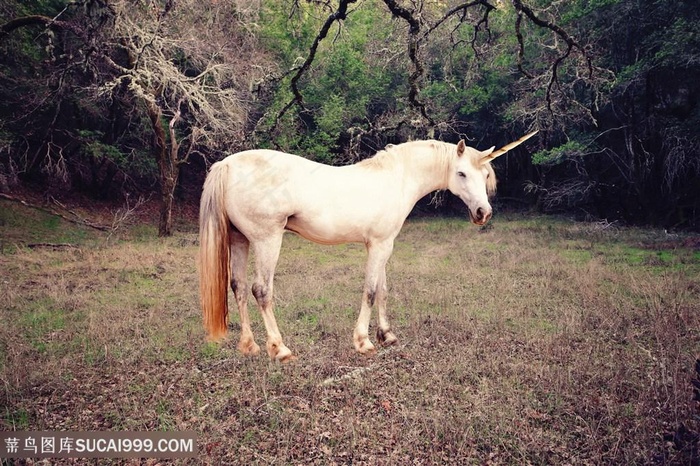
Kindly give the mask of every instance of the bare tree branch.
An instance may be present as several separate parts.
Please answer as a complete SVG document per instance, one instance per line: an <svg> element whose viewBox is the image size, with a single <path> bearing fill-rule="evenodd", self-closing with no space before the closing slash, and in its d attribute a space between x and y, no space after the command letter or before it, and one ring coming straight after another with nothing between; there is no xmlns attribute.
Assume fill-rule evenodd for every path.
<svg viewBox="0 0 700 466"><path fill-rule="evenodd" d="M55 210L37 205L26 201L17 197L8 194L0 193L0 197L8 200L21 203L23 205L52 214L72 223L88 226L88 227L103 231L108 231L109 227L95 223L87 219L80 216L75 212L67 208L55 199L51 198L54 203L74 216L75 218L67 216Z"/></svg>
<svg viewBox="0 0 700 466"><path fill-rule="evenodd" d="M518 13L516 21L515 27L519 45L518 62L518 70L529 78L534 77L523 69L524 45L521 29L521 25L522 15L524 15L537 26L550 30L565 42L567 46L566 51L555 60L551 68L551 76L547 88L546 96L547 108L552 112L552 90L555 84L558 83L558 70L562 63L570 56L572 51L576 48L582 55L586 61L588 69L589 79L593 74L593 70L592 59L583 46L558 25L537 16L530 7L523 4L522 0L512 0L515 8Z"/></svg>
<svg viewBox="0 0 700 466"><path fill-rule="evenodd" d="M110 97L123 93L133 96L145 107L154 134L153 153L160 171L161 206L160 235L170 235L171 210L180 167L198 146L211 150L222 148L231 149L235 143L242 141L250 100L240 96L248 91L250 82L264 70L264 54L256 50L253 35L241 33L243 18L233 22L223 20L222 12L231 6L222 5L202 8L197 0L168 1L164 4L136 5L129 0L113 0L114 26L103 42L102 67L107 79L97 90L98 95ZM215 21L218 27L209 27Z"/></svg>
<svg viewBox="0 0 700 466"><path fill-rule="evenodd" d="M409 87L408 100L411 106L417 109L421 115L428 123L429 127L434 128L437 124L434 119L428 112L426 104L419 98L420 92L420 83L425 73L425 67L419 55L421 44L427 40L428 36L453 17L460 15L459 22L461 24L466 21L467 12L470 8L479 7L484 7L484 14L475 26L474 35L471 44L476 53L476 43L479 28L484 24L488 25L488 16L490 12L496 9L488 0L476 0L462 3L451 8L430 26L424 28L424 32L420 34L423 27L422 2L417 10L410 10L402 6L395 0L383 0L394 16L402 19L408 23L408 56L413 66L414 70L409 77ZM459 28L458 24L455 29Z"/></svg>
<svg viewBox="0 0 700 466"><path fill-rule="evenodd" d="M562 28L556 24L542 19L535 14L531 8L523 4L521 0L513 0L513 5L518 12L524 14L535 24L541 27L551 30L564 40L570 47L577 47L585 56L585 51L583 47Z"/></svg>
<svg viewBox="0 0 700 466"><path fill-rule="evenodd" d="M522 17L522 13L518 13L515 25L516 36L518 41L519 46L518 53L518 63L517 61L518 70L525 76L531 79L535 77L525 70L523 66L524 56L525 51L524 44L524 39L521 30Z"/></svg>
<svg viewBox="0 0 700 466"><path fill-rule="evenodd" d="M467 10L472 7L480 5L484 7L486 12L484 16L477 25L477 27L484 22L487 21L488 13L497 9L486 0L476 0L474 1L465 3L455 6L448 11L437 21L430 27L426 31L423 36L424 40L431 33L449 19L461 12L462 17L460 18L460 22L464 21Z"/></svg>
<svg viewBox="0 0 700 466"><path fill-rule="evenodd" d="M15 30L24 27L32 26L39 25L37 26L49 27L59 29L63 29L74 30L73 26L70 23L59 21L49 17L40 15L31 15L14 19L7 22L0 26L0 40Z"/></svg>
<svg viewBox="0 0 700 466"><path fill-rule="evenodd" d="M326 38L331 27L335 22L339 22L346 19L349 5L356 2L358 0L341 0L336 10L328 16L314 40L310 48L309 53L302 65L297 68L296 72L291 80L291 89L294 97L280 110L273 126L273 131L281 119L293 105L298 105L302 110L306 110L303 103L303 96L299 90L298 83L301 78L307 71L315 59L318 47L321 41Z"/></svg>
<svg viewBox="0 0 700 466"><path fill-rule="evenodd" d="M407 22L409 26L408 35L408 55L414 67L414 71L409 77L409 89L408 98L409 102L414 108L418 109L420 113L428 122L430 127L434 127L436 124L434 120L428 113L425 103L419 100L419 83L425 73L425 69L422 62L419 58L419 49L421 38L419 35L421 28L420 20L414 14L414 12L407 9L398 4L395 0L383 0L394 16L398 17Z"/></svg>

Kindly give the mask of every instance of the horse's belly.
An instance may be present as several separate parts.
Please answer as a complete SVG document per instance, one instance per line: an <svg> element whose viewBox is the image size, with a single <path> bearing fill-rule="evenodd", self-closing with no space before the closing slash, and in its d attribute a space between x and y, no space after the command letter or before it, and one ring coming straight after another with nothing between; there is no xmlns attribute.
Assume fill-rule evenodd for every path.
<svg viewBox="0 0 700 466"><path fill-rule="evenodd" d="M351 242L366 242L366 233L360 226L351 224L346 221L322 217L309 218L308 216L294 215L287 219L286 229L314 242L322 244L339 244Z"/></svg>
<svg viewBox="0 0 700 466"><path fill-rule="evenodd" d="M403 224L406 215L402 215L401 209L382 209L382 204L367 205L362 209L354 209L347 205L339 204L338 208L313 211L303 211L290 216L287 220L286 229L312 241L323 244L338 244L352 242L359 242L364 243L384 240L390 237L395 237Z"/></svg>

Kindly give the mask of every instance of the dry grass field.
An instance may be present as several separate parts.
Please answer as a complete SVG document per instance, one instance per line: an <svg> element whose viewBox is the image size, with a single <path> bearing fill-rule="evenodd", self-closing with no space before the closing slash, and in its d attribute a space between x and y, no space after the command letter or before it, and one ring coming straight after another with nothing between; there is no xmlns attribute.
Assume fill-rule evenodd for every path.
<svg viewBox="0 0 700 466"><path fill-rule="evenodd" d="M139 223L114 235L95 232L16 204L0 201L0 430L195 430L198 436L199 458L186 460L93 460L88 464L202 464L329 465L338 464L405 465L455 464L562 465L699 464L700 411L692 396L696 360L700 355L700 241L690 236L541 217L497 214L488 228L480 229L461 219L410 220L404 227L388 267L390 317L400 343L369 358L354 353L351 332L359 309L365 252L361 245L321 247L291 235L286 236L276 277L277 319L287 344L299 358L286 366L270 362L266 356L246 359L236 352L237 316L232 319L232 339L221 345L205 343L198 303L195 224L182 223L179 233L168 239L156 239L154 229ZM257 342L264 343L264 328L250 297ZM77 458L59 464L86 464Z"/></svg>

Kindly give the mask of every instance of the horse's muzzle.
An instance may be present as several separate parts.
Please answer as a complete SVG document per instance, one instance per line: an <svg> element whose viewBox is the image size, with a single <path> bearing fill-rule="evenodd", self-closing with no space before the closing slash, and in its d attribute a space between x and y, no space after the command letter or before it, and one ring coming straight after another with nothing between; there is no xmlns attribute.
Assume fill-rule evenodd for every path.
<svg viewBox="0 0 700 466"><path fill-rule="evenodd" d="M477 225L482 225L486 224L491 217L492 211L490 208L486 209L487 208L478 207L474 213L471 209L468 209L471 221Z"/></svg>

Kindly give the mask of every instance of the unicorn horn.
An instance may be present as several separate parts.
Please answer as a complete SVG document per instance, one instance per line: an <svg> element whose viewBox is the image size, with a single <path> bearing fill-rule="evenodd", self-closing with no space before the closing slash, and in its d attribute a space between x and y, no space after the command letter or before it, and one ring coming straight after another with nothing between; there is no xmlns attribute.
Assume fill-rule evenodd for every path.
<svg viewBox="0 0 700 466"><path fill-rule="evenodd" d="M537 130L522 137L517 140L506 145L499 149L489 153L489 154L484 156L481 160L482 163L488 162L505 153L516 147L521 144L528 139L535 135L539 131Z"/></svg>

